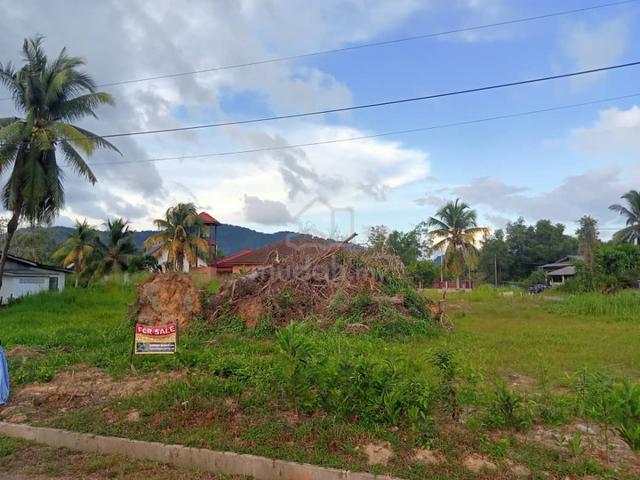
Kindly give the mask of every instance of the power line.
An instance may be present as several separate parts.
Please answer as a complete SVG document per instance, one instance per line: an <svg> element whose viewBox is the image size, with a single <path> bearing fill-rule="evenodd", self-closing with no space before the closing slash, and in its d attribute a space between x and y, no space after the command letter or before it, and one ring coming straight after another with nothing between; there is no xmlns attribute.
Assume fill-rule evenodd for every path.
<svg viewBox="0 0 640 480"><path fill-rule="evenodd" d="M389 136L409 134L428 131L489 122L538 114L570 109L639 97L640 92L630 94L584 102L513 113L481 118L458 122L442 124L416 128L383 132L375 134L331 140L284 145L278 146L200 154L165 157L136 160L125 160L109 162L88 163L93 166L143 163L206 158L275 151L324 145L342 143Z"/></svg>
<svg viewBox="0 0 640 480"><path fill-rule="evenodd" d="M250 124L269 121L315 116L325 114L379 107L446 97L492 90L553 80L624 68L640 65L640 61L627 63L568 73L492 85L423 96L406 98L367 104L308 112L266 117L235 121L197 125L186 127L179 127L163 129L117 133L102 135L102 138L114 138L185 131L219 127ZM73 141L73 136L65 139ZM616 97L620 99L629 97ZM579 106L583 104L575 104Z"/></svg>
<svg viewBox="0 0 640 480"><path fill-rule="evenodd" d="M424 39L492 28L546 19L554 17L571 15L590 11L629 4L636 3L640 0L623 0L579 8L520 18L436 32L422 34L383 41L365 43L332 49L322 50L293 55L277 57L254 61L220 66L197 70L151 76L99 84L98 87L107 87L138 83L157 80L187 76L248 67L313 57L363 49L391 45ZM0 98L0 101L11 100L11 97Z"/></svg>
<svg viewBox="0 0 640 480"><path fill-rule="evenodd" d="M274 116L234 121L196 125L192 126L129 132L102 135L103 138L113 138L185 131L237 125L243 125L278 120L308 117L341 112L366 109L434 99L493 90L522 85L531 84L607 71L640 65L640 61L627 63L549 76L472 88L435 94L426 95L358 105L353 106Z"/></svg>

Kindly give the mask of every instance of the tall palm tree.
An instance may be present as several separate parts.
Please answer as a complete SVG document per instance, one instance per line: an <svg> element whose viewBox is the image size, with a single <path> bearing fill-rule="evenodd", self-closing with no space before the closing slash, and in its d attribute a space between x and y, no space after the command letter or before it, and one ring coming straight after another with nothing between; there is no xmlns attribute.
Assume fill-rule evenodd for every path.
<svg viewBox="0 0 640 480"><path fill-rule="evenodd" d="M89 75L77 69L85 64L82 59L68 56L64 48L54 60L50 62L42 49L43 37L37 37L23 42L22 52L25 64L17 71L11 63L0 64L0 82L9 90L16 109L22 113L22 117L0 118L0 173L12 169L3 191L3 206L13 214L7 225L7 232L0 262L0 287L11 240L22 217L33 224L50 222L64 205L64 194L62 180L62 170L57 161L58 148L71 169L92 183L97 179L81 155L90 155L99 147L118 151L112 144L95 134L71 123L88 116L96 117L94 110L101 104L113 104L113 99L109 94L96 91L96 84Z"/></svg>
<svg viewBox="0 0 640 480"><path fill-rule="evenodd" d="M53 253L53 257L60 262L61 266L66 268L73 264L75 273L75 286L78 287L79 276L85 269L87 265L87 258L91 255L94 250L94 246L98 239L98 232L85 220L82 222L76 220L75 230L59 248Z"/></svg>
<svg viewBox="0 0 640 480"><path fill-rule="evenodd" d="M457 199L453 202L449 202L436 212L435 217L431 217L425 222L427 227L432 229L427 233L433 243L433 250L444 251L443 268L456 276L456 287L460 288L460 278L466 266L470 271L477 263L478 252L476 245L481 235L489 234L488 228L477 226L477 213L465 203Z"/></svg>
<svg viewBox="0 0 640 480"><path fill-rule="evenodd" d="M640 191L635 190L631 190L620 197L627 201L627 206L616 204L609 206L609 209L618 213L626 218L626 227L620 230L614 234L614 240L620 242L629 242L640 246Z"/></svg>
<svg viewBox="0 0 640 480"><path fill-rule="evenodd" d="M94 257L94 276L99 276L126 271L132 258L135 253L136 249L132 234L129 230L129 222L122 218L108 219L105 225L107 228L105 242L99 241L97 250Z"/></svg>
<svg viewBox="0 0 640 480"><path fill-rule="evenodd" d="M203 223L198 216L195 206L191 203L181 203L168 209L165 214L165 218L155 220L154 223L161 232L148 238L145 242L145 247L150 248L160 245L157 255L167 254L166 267L178 271L182 271L185 259L186 259L190 267L197 265L198 258L204 258L209 247L205 239L199 237L199 230Z"/></svg>

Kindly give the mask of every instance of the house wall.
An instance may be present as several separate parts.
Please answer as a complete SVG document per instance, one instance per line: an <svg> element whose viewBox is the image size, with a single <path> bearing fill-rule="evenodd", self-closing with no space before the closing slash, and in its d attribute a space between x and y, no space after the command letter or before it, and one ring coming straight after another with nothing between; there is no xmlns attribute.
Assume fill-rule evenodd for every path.
<svg viewBox="0 0 640 480"><path fill-rule="evenodd" d="M164 252L156 257L160 265L165 269L165 265L167 261L168 256L168 252ZM184 258L183 265L183 272L189 272L190 270L189 262ZM198 257L197 264L197 268L205 267L207 266L207 262L199 258Z"/></svg>
<svg viewBox="0 0 640 480"><path fill-rule="evenodd" d="M3 283L0 289L1 304L8 304L11 298L18 298L50 290L50 278L57 278L57 291L64 291L65 283L65 274L61 272L50 271L42 269L28 267L21 270L15 268L3 277Z"/></svg>

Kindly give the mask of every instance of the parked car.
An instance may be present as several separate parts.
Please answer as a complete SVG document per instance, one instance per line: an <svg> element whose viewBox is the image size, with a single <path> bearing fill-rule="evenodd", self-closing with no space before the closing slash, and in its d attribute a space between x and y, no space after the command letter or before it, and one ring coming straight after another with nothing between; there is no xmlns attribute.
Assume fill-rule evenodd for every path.
<svg viewBox="0 0 640 480"><path fill-rule="evenodd" d="M535 284L530 287L529 286L528 292L531 294L538 294L542 292L546 289L550 287L544 284Z"/></svg>

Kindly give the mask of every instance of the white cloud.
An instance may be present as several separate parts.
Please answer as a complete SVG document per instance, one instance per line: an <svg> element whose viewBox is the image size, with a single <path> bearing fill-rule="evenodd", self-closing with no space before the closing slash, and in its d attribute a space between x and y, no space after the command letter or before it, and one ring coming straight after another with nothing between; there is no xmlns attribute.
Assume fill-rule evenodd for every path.
<svg viewBox="0 0 640 480"><path fill-rule="evenodd" d="M428 4L418 0L326 1L305 3L304 8L294 1L244 1L232 2L150 0L135 2L120 0L92 4L79 0L69 0L60 5L32 0L16 3L9 0L0 0L3 40L0 44L0 60L20 63L18 51L24 37L40 32L46 36L45 48L53 56L65 45L71 54L85 57L88 70L100 83L194 70L338 47L374 38L391 30ZM371 180L366 167L330 170L319 164L319 157L294 151L287 155L242 156L198 161L128 164L94 167L100 183L92 189L70 174L67 179L68 207L62 214L68 218L79 215L101 220L103 216L130 213L137 229L150 227L152 218L160 216L172 202L197 200L198 205L209 205L227 221L242 221L243 195L285 201L288 193L299 194L292 188L297 180L311 196L317 191L330 192ZM342 80L304 61L287 61L245 68L104 88L115 95L117 107L99 109L100 120L89 119L82 125L103 134L116 132L171 127L203 121L236 119L264 111L278 113L350 105L353 93ZM249 142L245 136L236 137L224 129L113 140L124 154L123 159L105 151L90 160L97 163L237 149ZM377 153L376 162L386 155L410 155L399 145L376 142L369 145ZM390 188L408 182L408 177L395 177L387 170L378 179ZM347 153L349 159L359 157L352 149L324 149L327 154ZM303 134L283 127L276 132L281 139ZM317 138L350 133L339 129L317 134ZM309 140L298 136L296 142Z"/></svg>
<svg viewBox="0 0 640 480"><path fill-rule="evenodd" d="M620 58L627 49L630 31L628 19L623 18L617 18L606 21L594 26L588 26L584 22L576 23L564 33L561 39L562 48L577 70L583 70L610 65ZM590 85L598 79L603 77L605 72L573 79L575 85L584 87Z"/></svg>
<svg viewBox="0 0 640 480"><path fill-rule="evenodd" d="M255 196L244 195L244 205L243 210L245 219L249 222L264 225L286 225L292 222L293 218L286 205L282 202L265 199L261 199Z"/></svg>
<svg viewBox="0 0 640 480"><path fill-rule="evenodd" d="M574 148L591 153L602 154L610 154L615 152L630 153L636 156L640 145L640 107L635 105L624 111L615 107L600 111L597 121L590 127L583 127L572 129L570 133L569 142Z"/></svg>
<svg viewBox="0 0 640 480"><path fill-rule="evenodd" d="M601 169L588 171L582 174L567 177L559 184L545 191L539 192L529 192L526 188L505 183L502 179L495 177L485 177L472 180L469 184L454 186L448 189L449 198L460 197L478 210L497 227L504 226L507 214L514 218L521 216L530 221L546 218L558 222L572 224L585 214L591 215L600 220L602 225L615 224L617 216L608 210L608 206L619 201L619 196L631 189L640 182L640 171L623 171L618 167L610 166ZM417 200L425 204L436 206L442 205L438 197L427 197Z"/></svg>

